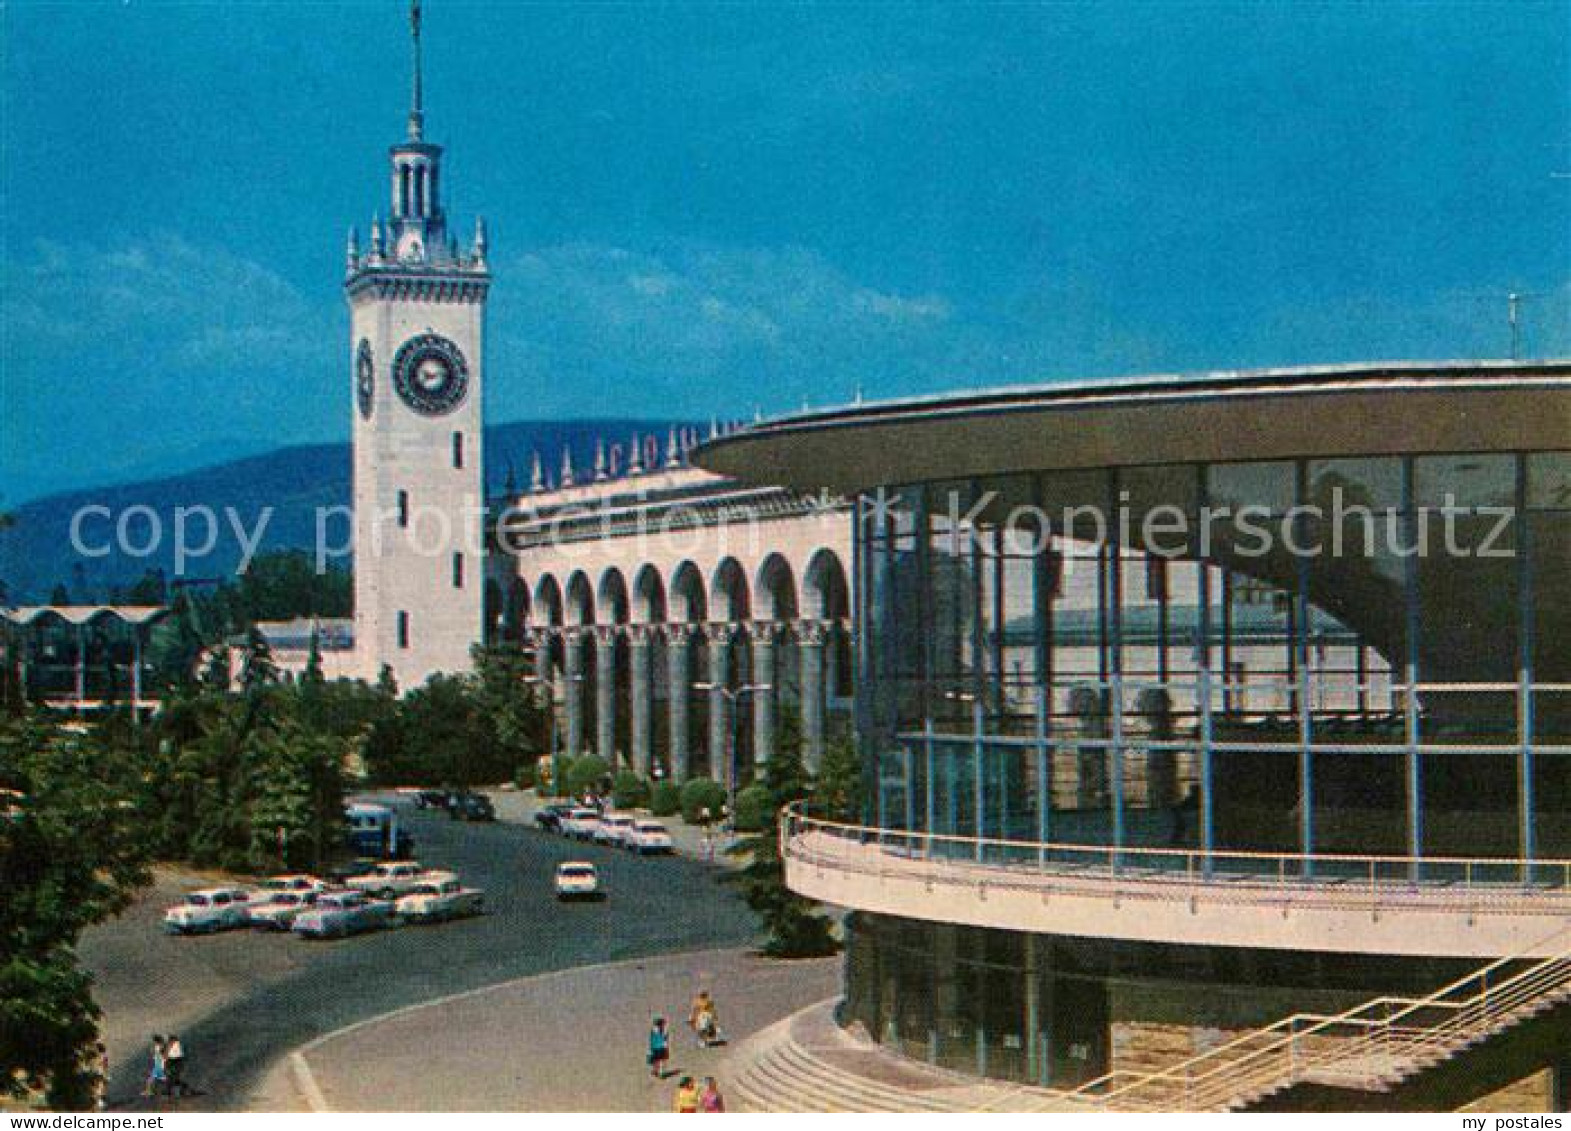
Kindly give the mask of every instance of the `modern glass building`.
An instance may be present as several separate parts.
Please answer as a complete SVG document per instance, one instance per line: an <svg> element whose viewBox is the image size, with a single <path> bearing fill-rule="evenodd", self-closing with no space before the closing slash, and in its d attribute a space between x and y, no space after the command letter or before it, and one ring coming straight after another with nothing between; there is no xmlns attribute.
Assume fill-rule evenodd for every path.
<svg viewBox="0 0 1571 1131"><path fill-rule="evenodd" d="M855 909L841 1019L908 1055L965 1071L1063 1088L1180 1061L1295 1011L1337 1011L1378 994L1425 994L1493 956L1571 951L1571 369L1571 364L1465 363L1235 373L1050 386L807 414L756 427L703 449L699 462L730 475L855 494L859 736L866 761L868 809L856 825L793 814L787 828L788 879L798 891Z"/></svg>

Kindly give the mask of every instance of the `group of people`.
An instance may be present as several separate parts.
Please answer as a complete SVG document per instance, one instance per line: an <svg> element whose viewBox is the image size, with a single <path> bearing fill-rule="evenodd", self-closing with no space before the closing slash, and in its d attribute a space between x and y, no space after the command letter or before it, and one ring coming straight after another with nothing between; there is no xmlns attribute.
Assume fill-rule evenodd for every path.
<svg viewBox="0 0 1571 1131"><path fill-rule="evenodd" d="M674 1109L675 1113L725 1113L724 1101L714 1077L705 1077L701 1088L691 1077L685 1076L680 1079L676 1095Z"/></svg>
<svg viewBox="0 0 1571 1131"><path fill-rule="evenodd" d="M705 1077L701 1088L690 1075L679 1080L675 1102L675 1111L679 1113L721 1112L725 1110L723 1098L714 1077ZM724 1036L719 1026L717 1009L712 994L702 989L694 998L689 1012L688 1023L700 1048L707 1048L724 1043ZM649 1033L647 1062L652 1077L662 1080L666 1078L671 1052L671 1036L665 1017L655 1016Z"/></svg>
<svg viewBox="0 0 1571 1131"><path fill-rule="evenodd" d="M151 1060L149 1072L143 1091L144 1097L162 1096L166 1097L189 1096L193 1091L185 1077L185 1066L186 1058L183 1043L177 1034L164 1035L154 1034L152 1038Z"/></svg>

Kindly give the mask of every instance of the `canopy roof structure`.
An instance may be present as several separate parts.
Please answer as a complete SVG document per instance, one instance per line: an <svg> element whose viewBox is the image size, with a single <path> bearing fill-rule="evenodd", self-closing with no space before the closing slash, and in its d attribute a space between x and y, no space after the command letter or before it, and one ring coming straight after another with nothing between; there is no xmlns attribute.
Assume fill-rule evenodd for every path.
<svg viewBox="0 0 1571 1131"><path fill-rule="evenodd" d="M167 615L170 610L165 606L123 605L42 605L0 609L0 617L18 626L27 626L54 620L80 627L104 620L114 620L133 627L150 624Z"/></svg>
<svg viewBox="0 0 1571 1131"><path fill-rule="evenodd" d="M789 416L751 426L701 445L692 457L699 467L746 482L765 482L797 489L855 492L871 487L1028 471L1353 455L1563 449L1571 428L1571 361L1395 362L1073 381L874 403Z"/></svg>

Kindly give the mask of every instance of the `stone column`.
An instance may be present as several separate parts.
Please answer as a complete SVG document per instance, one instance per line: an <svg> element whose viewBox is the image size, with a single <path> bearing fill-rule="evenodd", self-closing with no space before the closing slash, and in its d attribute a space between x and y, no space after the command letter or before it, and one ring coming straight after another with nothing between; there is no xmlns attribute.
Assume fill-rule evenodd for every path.
<svg viewBox="0 0 1571 1131"><path fill-rule="evenodd" d="M841 655L840 640L850 631L842 622L830 621L824 622L825 636L824 661L824 687L823 696L826 712L826 721L830 697L836 694L841 684L840 668L841 664Z"/></svg>
<svg viewBox="0 0 1571 1131"><path fill-rule="evenodd" d="M635 625L629 631L630 687L630 753L633 766L637 772L646 778L651 778L653 769L652 652L654 628L647 625Z"/></svg>
<svg viewBox="0 0 1571 1131"><path fill-rule="evenodd" d="M617 769L615 742L616 728L616 646L620 630L613 626L602 626L595 629L596 649L596 753L613 771Z"/></svg>
<svg viewBox="0 0 1571 1131"><path fill-rule="evenodd" d="M810 771L816 772L821 763L825 744L825 709L826 689L824 680L827 631L824 622L811 620L798 621L796 629L800 667L800 694L804 758Z"/></svg>
<svg viewBox="0 0 1571 1131"><path fill-rule="evenodd" d="M733 775L732 766L730 711L730 703L725 694L729 681L730 646L737 627L730 624L717 623L704 626L708 650L709 702L709 751L711 776L731 787Z"/></svg>
<svg viewBox="0 0 1571 1131"><path fill-rule="evenodd" d="M586 629L568 629L564 634L564 652L565 660L564 683L565 745L567 759L577 759L584 754L585 728L583 689L586 672L584 651L586 639Z"/></svg>
<svg viewBox="0 0 1571 1131"><path fill-rule="evenodd" d="M691 644L692 630L685 624L673 624L666 627L668 654L667 660L669 684L668 705L670 765L671 779L680 784L690 776L689 724L689 708L692 678L691 667Z"/></svg>
<svg viewBox="0 0 1571 1131"><path fill-rule="evenodd" d="M754 764L761 769L775 754L776 742L775 711L778 687L776 667L776 649L782 626L777 622L755 622L750 629L752 644L752 683L761 689L752 692L754 726L753 730Z"/></svg>

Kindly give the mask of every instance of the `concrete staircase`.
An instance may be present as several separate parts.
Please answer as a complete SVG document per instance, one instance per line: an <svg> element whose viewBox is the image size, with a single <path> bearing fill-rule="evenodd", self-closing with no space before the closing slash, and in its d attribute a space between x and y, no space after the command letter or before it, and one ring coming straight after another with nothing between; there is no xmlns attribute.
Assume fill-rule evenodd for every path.
<svg viewBox="0 0 1571 1131"><path fill-rule="evenodd" d="M833 1000L812 1006L754 1035L735 1052L724 1070L733 1107L741 1111L811 1113L948 1113L987 1110L1048 1110L1057 1106L1051 1092L970 1078L908 1060L841 1029L833 1019Z"/></svg>

